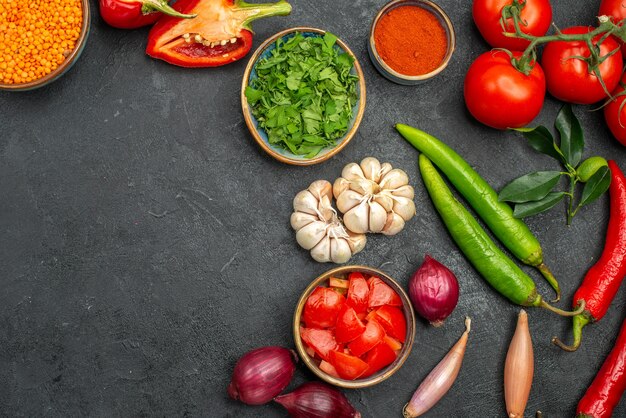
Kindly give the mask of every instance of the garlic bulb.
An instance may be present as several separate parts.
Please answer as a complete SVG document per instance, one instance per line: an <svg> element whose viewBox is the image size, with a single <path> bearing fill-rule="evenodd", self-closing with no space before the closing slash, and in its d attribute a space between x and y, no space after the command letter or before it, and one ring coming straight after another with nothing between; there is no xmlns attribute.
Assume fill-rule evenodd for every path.
<svg viewBox="0 0 626 418"><path fill-rule="evenodd" d="M311 256L318 262L324 262L345 263L355 254L364 248L366 241L365 235L351 232L346 229L332 206L332 186L328 181L319 180L312 183L309 188L298 193L293 201L294 211L291 216L291 226L296 232L296 240L301 247L310 251Z"/></svg>
<svg viewBox="0 0 626 418"><path fill-rule="evenodd" d="M408 185L408 176L403 170L395 169L388 163L381 164L376 158L366 157L360 164L352 163L345 166L342 172L342 176L336 180L333 186L333 193L336 199L338 209L343 215L343 219L346 229L358 234L369 232L380 233L387 235L394 235L402 230L406 222L415 215L414 190L412 186Z"/></svg>

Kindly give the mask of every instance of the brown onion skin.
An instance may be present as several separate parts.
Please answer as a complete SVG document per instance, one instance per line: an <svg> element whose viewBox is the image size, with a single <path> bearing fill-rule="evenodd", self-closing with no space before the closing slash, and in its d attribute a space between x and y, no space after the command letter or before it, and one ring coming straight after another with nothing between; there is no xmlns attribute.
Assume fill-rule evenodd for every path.
<svg viewBox="0 0 626 418"><path fill-rule="evenodd" d="M360 418L361 414L352 406L344 394L335 388L320 382L308 382L301 385L292 392L287 394L276 397L274 400L286 408L292 418Z"/></svg>
<svg viewBox="0 0 626 418"><path fill-rule="evenodd" d="M290 383L296 367L297 357L296 353L292 350L276 346L256 348L242 356L235 365L232 378L227 390L230 397L249 405L261 405L269 402L283 391L286 386Z"/></svg>
<svg viewBox="0 0 626 418"><path fill-rule="evenodd" d="M430 322L433 326L437 327L442 325L444 320L452 313L457 304L459 296L459 287L458 282L455 276L449 269L426 253L423 262L419 269L415 272L409 282L408 288L410 298L415 309L421 316Z"/></svg>

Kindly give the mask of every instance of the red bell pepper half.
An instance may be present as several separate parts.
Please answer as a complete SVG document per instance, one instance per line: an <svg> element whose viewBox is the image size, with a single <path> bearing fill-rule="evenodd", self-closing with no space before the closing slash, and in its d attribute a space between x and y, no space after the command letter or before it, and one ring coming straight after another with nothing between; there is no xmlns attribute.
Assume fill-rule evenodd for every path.
<svg viewBox="0 0 626 418"><path fill-rule="evenodd" d="M100 15L104 21L112 27L124 29L132 29L154 24L163 14L169 15L178 18L193 18L196 14L182 14L170 6L166 0L99 0Z"/></svg>
<svg viewBox="0 0 626 418"><path fill-rule="evenodd" d="M146 53L153 58L161 59L171 64L184 67L213 67L228 64L240 59L248 53L252 46L252 35L250 23L259 18L277 15L288 15L291 11L291 6L284 0L274 3L250 4L240 0L179 0L172 6L178 11L185 14L192 13L197 14L196 18L183 20L172 17L165 16L156 23L150 31Z"/></svg>

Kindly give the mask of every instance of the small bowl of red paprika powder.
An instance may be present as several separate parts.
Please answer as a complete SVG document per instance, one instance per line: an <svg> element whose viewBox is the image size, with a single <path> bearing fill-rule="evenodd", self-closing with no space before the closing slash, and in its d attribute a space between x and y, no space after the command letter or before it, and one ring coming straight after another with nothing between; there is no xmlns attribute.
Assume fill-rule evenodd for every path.
<svg viewBox="0 0 626 418"><path fill-rule="evenodd" d="M437 4L427 0L393 0L385 5L379 12L372 23L368 45L369 55L374 65L383 76L396 83L406 85L413 85L421 83L430 79L443 71L448 64L455 48L455 35L452 23L448 16Z"/></svg>

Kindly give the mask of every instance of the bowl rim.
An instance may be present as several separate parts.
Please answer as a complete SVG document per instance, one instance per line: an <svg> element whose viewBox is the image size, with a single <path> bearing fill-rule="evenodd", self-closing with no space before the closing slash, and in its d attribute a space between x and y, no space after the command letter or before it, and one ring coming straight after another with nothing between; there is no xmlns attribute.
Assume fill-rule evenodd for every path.
<svg viewBox="0 0 626 418"><path fill-rule="evenodd" d="M370 27L369 45L375 59L386 72L395 77L407 81L411 81L415 82L428 80L440 73L446 68L450 61L456 46L456 36L453 24L446 12L437 4L429 0L392 0L383 6L376 15ZM376 48L374 36L375 29L381 17L393 8L400 6L403 2L409 5L414 5L417 7L422 7L419 5L426 5L443 20L447 29L448 37L448 48L442 61L439 66L429 73L413 76L402 74L389 67L385 61L381 58Z"/></svg>
<svg viewBox="0 0 626 418"><path fill-rule="evenodd" d="M281 162L292 165L301 166L308 166L323 162L337 154L353 139L364 116L366 101L366 87L364 75L362 68L355 54L341 39L337 38L336 43L347 53L354 59L354 67L359 80L359 104L354 122L350 128L345 134L342 141L335 146L326 153L310 159L297 159L286 156L276 151L267 143L263 139L260 135L257 129L253 124L252 120L250 107L245 96L245 89L248 85L248 81L253 68L260 55L272 44L278 39L294 32L311 32L323 35L328 31L312 27L306 27L302 26L283 30L267 38L255 51L248 62L245 69L242 80L240 97L245 122L251 134L256 142L264 151L275 159Z"/></svg>
<svg viewBox="0 0 626 418"><path fill-rule="evenodd" d="M391 277L379 269L361 265L348 265L334 268L323 273L313 280L302 293L297 303L293 318L293 333L297 353L304 364L318 377L329 384L348 389L358 389L373 386L387 379L400 369L409 356L414 342L416 330L416 319L411 302L403 288ZM320 370L306 352L300 334L300 321L306 300L315 288L334 274L343 274L354 271L359 271L378 276L397 292L403 302L404 312L408 311L410 315L407 319L408 330L405 342L396 362L373 375L364 379L348 380L333 377Z"/></svg>
<svg viewBox="0 0 626 418"><path fill-rule="evenodd" d="M89 32L91 16L90 4L89 0L81 0L83 16L80 34L76 41L74 49L71 52L59 66L55 70L44 76L35 80L26 83L14 84L6 84L0 81L0 90L14 91L29 90L41 87L61 76L74 62L79 56L83 48Z"/></svg>

